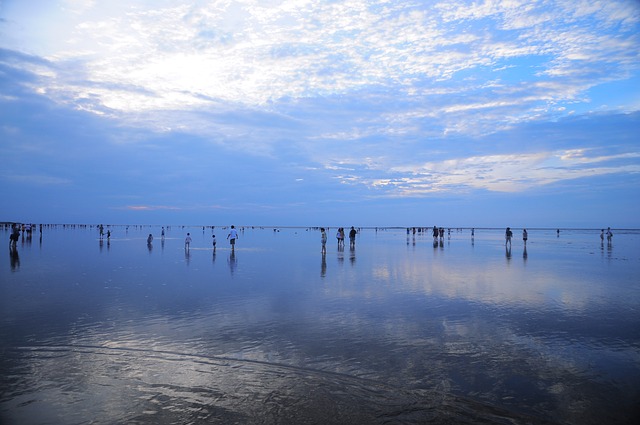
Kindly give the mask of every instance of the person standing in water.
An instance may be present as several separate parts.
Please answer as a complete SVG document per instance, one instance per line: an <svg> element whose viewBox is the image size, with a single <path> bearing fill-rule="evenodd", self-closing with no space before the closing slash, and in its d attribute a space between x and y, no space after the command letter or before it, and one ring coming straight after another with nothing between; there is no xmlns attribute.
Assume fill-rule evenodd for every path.
<svg viewBox="0 0 640 425"><path fill-rule="evenodd" d="M212 236L213 249L215 252L216 248L216 244L217 244L216 240L216 236L214 233Z"/></svg>
<svg viewBox="0 0 640 425"><path fill-rule="evenodd" d="M505 247L507 244L510 248L511 246L511 241L512 235L513 235L511 230L510 227L507 227L505 233L505 237L506 241L505 242Z"/></svg>
<svg viewBox="0 0 640 425"><path fill-rule="evenodd" d="M235 242L238 237L238 235L237 230L236 230L234 225L232 225L229 233L227 237L228 241L229 240L232 250L234 250L235 246Z"/></svg>
<svg viewBox="0 0 640 425"><path fill-rule="evenodd" d="M524 244L526 247L526 245L528 238L528 233L526 229L527 228L523 229L523 233L522 237L523 237Z"/></svg>
<svg viewBox="0 0 640 425"><path fill-rule="evenodd" d="M10 246L15 248L20 237L20 232L19 227L15 224L13 225L12 226L12 232L10 236Z"/></svg>
<svg viewBox="0 0 640 425"><path fill-rule="evenodd" d="M187 235L185 239L185 250L189 250L190 248L190 244L192 241L192 237L191 239L190 233L187 233Z"/></svg>
<svg viewBox="0 0 640 425"><path fill-rule="evenodd" d="M338 244L338 248L344 247L344 239L345 235L344 234L344 230L341 226L337 231L336 236Z"/></svg>
<svg viewBox="0 0 640 425"><path fill-rule="evenodd" d="M357 232L356 231L354 228L354 226L352 226L349 233L350 243L350 248L354 248L355 246L355 241Z"/></svg>
<svg viewBox="0 0 640 425"><path fill-rule="evenodd" d="M327 236L326 232L324 228L321 228L321 251L323 255L326 254L326 248Z"/></svg>

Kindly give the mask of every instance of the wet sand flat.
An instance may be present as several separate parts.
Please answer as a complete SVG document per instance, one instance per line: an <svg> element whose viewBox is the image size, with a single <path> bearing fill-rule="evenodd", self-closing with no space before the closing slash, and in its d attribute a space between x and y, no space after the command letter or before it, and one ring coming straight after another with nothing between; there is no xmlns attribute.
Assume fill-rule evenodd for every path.
<svg viewBox="0 0 640 425"><path fill-rule="evenodd" d="M322 255L319 230L300 228L242 228L234 250L225 239L229 229L172 226L162 241L159 227L112 226L112 238L100 240L97 228L56 228L19 240L15 251L3 244L5 263L0 270L0 422L9 424L96 423L558 423L568 424L635 423L640 399L640 231L616 231L611 246L601 244L598 230L531 229L526 251L517 228L509 251L504 245L504 229L476 229L472 240L469 229L453 230L435 244L429 230L407 235L404 229L361 229L354 248L338 248L333 227L328 232L327 254ZM193 239L187 252L183 246L187 231ZM211 246L212 232L218 237L216 251ZM149 232L155 236L150 247L146 242Z"/></svg>

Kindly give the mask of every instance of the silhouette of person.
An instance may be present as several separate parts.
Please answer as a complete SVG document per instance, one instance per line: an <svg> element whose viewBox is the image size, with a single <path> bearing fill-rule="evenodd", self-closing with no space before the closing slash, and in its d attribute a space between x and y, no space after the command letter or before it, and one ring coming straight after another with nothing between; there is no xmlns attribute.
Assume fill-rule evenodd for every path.
<svg viewBox="0 0 640 425"><path fill-rule="evenodd" d="M321 250L322 254L326 254L326 248L327 236L326 232L324 228L321 228Z"/></svg>
<svg viewBox="0 0 640 425"><path fill-rule="evenodd" d="M528 233L526 229L527 228L523 229L523 233L522 236L524 243L525 247L528 239Z"/></svg>
<svg viewBox="0 0 640 425"><path fill-rule="evenodd" d="M350 243L350 247L353 248L355 247L355 241L357 232L356 231L353 226L352 226L349 233Z"/></svg>
<svg viewBox="0 0 640 425"><path fill-rule="evenodd" d="M188 251L190 248L190 244L192 241L192 237L191 239L190 233L187 233L187 235L185 239L185 249Z"/></svg>
<svg viewBox="0 0 640 425"><path fill-rule="evenodd" d="M512 232L510 228L511 227L507 227L505 233L505 237L506 241L505 242L505 246L507 246L511 247L511 241L513 233Z"/></svg>
<svg viewBox="0 0 640 425"><path fill-rule="evenodd" d="M10 246L15 247L16 247L18 241L20 237L20 231L18 226L14 225L13 224L12 232L10 236Z"/></svg>

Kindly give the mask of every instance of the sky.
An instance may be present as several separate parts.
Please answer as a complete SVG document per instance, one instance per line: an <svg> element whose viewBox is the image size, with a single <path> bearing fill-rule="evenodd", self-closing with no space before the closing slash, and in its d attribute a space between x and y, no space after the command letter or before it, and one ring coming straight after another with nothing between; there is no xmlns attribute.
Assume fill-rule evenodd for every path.
<svg viewBox="0 0 640 425"><path fill-rule="evenodd" d="M0 221L46 223L277 226L383 226L640 228L640 0L445 0L439 1L201 0L0 0Z"/></svg>

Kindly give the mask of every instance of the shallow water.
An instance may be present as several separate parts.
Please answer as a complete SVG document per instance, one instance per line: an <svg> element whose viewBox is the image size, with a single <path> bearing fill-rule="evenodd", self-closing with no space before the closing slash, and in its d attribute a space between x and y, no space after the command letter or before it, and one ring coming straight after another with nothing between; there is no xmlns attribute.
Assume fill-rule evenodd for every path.
<svg viewBox="0 0 640 425"><path fill-rule="evenodd" d="M616 231L612 247L600 244L599 231L585 230L530 230L526 256L517 230L510 252L505 249L502 229L477 229L473 241L468 230L455 232L434 247L430 233L407 237L402 229L362 229L354 249L338 250L330 229L326 256L321 255L318 230L244 228L234 251L229 250L225 230L216 227L217 250L211 248L211 229L172 227L162 242L159 227L112 227L112 239L100 241L96 228L63 228L59 226L19 241L15 253L4 244L5 266L0 269L0 422L4 424L131 423L517 423L611 424L635 423L640 397L640 231ZM187 231L194 239L187 254L183 243ZM156 236L150 248L145 241L149 232Z"/></svg>

